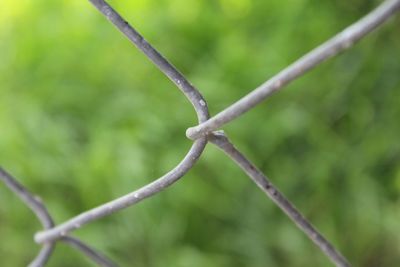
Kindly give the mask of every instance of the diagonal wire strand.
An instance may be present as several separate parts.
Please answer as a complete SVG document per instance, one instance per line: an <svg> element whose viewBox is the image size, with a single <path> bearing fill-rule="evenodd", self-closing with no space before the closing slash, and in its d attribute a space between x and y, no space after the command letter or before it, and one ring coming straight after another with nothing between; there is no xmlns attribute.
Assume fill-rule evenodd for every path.
<svg viewBox="0 0 400 267"><path fill-rule="evenodd" d="M48 242L62 237L84 225L120 210L135 204L163 190L177 181L190 170L201 154L206 144L206 140L200 139L194 143L194 145L188 154L181 162L178 166L160 178L149 184L137 190L126 195L101 205L90 210L86 211L51 229L40 232L35 235L35 241L38 243Z"/></svg>
<svg viewBox="0 0 400 267"><path fill-rule="evenodd" d="M48 229L54 226L54 222L47 209L39 197L35 196L31 193L10 174L0 167L0 180L4 182L6 186L20 198L33 212L38 218L45 229ZM100 266L105 267L116 267L118 266L106 257L95 250L78 239L70 236L63 237L64 242L69 244L90 258ZM45 265L54 251L55 242L46 242L36 257L27 267L41 267Z"/></svg>
<svg viewBox="0 0 400 267"><path fill-rule="evenodd" d="M393 15L400 9L400 0L387 0L370 13L360 20L347 28L323 44L316 48L293 63L266 82L230 106L208 120L194 127L189 128L186 133L187 137L194 140L208 133L217 129L238 117L253 108L275 92L281 89L292 81L301 76L326 60L333 57L341 52L350 48L358 41L371 32Z"/></svg>
<svg viewBox="0 0 400 267"><path fill-rule="evenodd" d="M63 242L71 246L80 251L90 259L102 267L118 267L118 265L107 258L107 257L100 253L94 250L80 240L76 238L70 236L66 236L61 239Z"/></svg>
<svg viewBox="0 0 400 267"><path fill-rule="evenodd" d="M47 229L53 227L54 223L46 208L39 197L33 195L21 184L0 166L0 180L4 182L7 187L13 192L29 207L39 220L44 228ZM51 242L43 245L42 249L40 251L36 257L27 267L40 267L45 265L54 250L55 242Z"/></svg>
<svg viewBox="0 0 400 267"><path fill-rule="evenodd" d="M206 137L196 140L191 148L185 157L176 167L166 174L153 182L135 191L82 213L71 219L51 229L40 232L35 235L35 241L39 243L48 242L63 237L69 232L75 230L88 223L133 205L163 190L177 181L189 171L197 161L204 149L207 143ZM185 95L192 104L198 116L199 123L209 119L209 113L205 100L196 88L192 86L188 80L152 46L126 21L106 2L102 0L88 0L105 16L132 42L169 78L170 78Z"/></svg>
<svg viewBox="0 0 400 267"><path fill-rule="evenodd" d="M141 34L137 31L117 12L105 1L101 0L88 0L113 24L141 51L176 85L185 95L189 99L197 113L199 121L202 122L206 121L209 117L206 101L200 93L166 58L151 45L146 40Z"/></svg>
<svg viewBox="0 0 400 267"><path fill-rule="evenodd" d="M45 266L46 262L47 263L53 252L55 247L55 243L53 241L52 243L43 245L40 251L33 261L28 264L28 267L40 267Z"/></svg>
<svg viewBox="0 0 400 267"><path fill-rule="evenodd" d="M4 182L7 187L13 192L30 208L40 221L44 228L50 228L54 226L54 223L47 209L44 205L42 201L39 197L32 194L20 183L10 174L0 167L0 180Z"/></svg>
<svg viewBox="0 0 400 267"><path fill-rule="evenodd" d="M350 265L348 262L320 232L307 220L285 196L274 186L264 174L241 153L230 141L222 131L216 131L209 135L209 141L218 147L234 161L251 179L269 198L275 202L280 209L314 242L327 257L338 267L349 267Z"/></svg>

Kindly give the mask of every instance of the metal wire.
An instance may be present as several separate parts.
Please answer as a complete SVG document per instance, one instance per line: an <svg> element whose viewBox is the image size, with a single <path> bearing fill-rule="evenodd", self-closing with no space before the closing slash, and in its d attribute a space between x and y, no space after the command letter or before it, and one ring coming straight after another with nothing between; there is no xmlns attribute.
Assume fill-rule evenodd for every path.
<svg viewBox="0 0 400 267"><path fill-rule="evenodd" d="M31 193L10 174L0 167L0 180L4 182L6 186L20 198L33 212L39 220L44 228L45 229L51 229L54 225L54 221L39 197L35 196ZM62 241L72 246L102 267L116 267L117 265L94 249L78 239L70 236L66 236L61 238ZM31 267L40 267L45 265L54 250L55 241L49 241L44 244L41 250L34 260L27 266Z"/></svg>
<svg viewBox="0 0 400 267"><path fill-rule="evenodd" d="M61 241L75 248L101 267L116 267L115 263L78 239L70 236L69 233L91 222L131 206L166 189L185 175L194 165L200 157L208 141L217 146L235 162L267 196L273 200L287 215L331 261L334 265L342 267L350 266L349 262L295 207L269 180L263 173L259 170L233 145L222 131L214 131L253 108L274 93L326 60L349 48L400 10L400 0L387 0L366 16L309 53L302 57L241 99L210 119L206 101L198 90L164 57L153 47L106 2L102 0L88 0L163 72L184 94L193 106L198 118L199 125L189 128L185 134L195 142L185 157L176 167L160 178L126 195L84 212L62 223L55 226L52 218L42 201L31 193L10 174L0 167L0 178L33 212L40 221L44 229L35 235L35 241L43 246L36 258L30 263L29 267L40 267L45 265L52 254L56 242Z"/></svg>

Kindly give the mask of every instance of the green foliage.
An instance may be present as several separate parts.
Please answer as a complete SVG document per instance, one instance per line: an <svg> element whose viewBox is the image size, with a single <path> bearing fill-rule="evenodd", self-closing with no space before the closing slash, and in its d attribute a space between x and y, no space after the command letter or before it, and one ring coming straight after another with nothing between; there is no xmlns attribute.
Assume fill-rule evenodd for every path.
<svg viewBox="0 0 400 267"><path fill-rule="evenodd" d="M196 117L191 107L178 90L86 1L2 0L0 12L0 163L33 191L41 196L58 222L139 187L159 177L179 162L192 143L184 136L185 128L196 124ZM400 261L400 74L400 56L399 19L396 18L341 56L324 64L253 110L225 127L232 139L304 213L356 266L396 266ZM328 261L273 203L264 196L234 164L213 147L209 147L195 168L172 188L129 209L84 227L77 235L125 266L229 267L238 266L260 267L269 266L329 266ZM293 61L363 15L380 1L303 1L222 0L216 1L152 0L118 1L112 0L112 4L198 87L209 102L210 110L214 114L247 93ZM0 254L2 266L25 266L38 250L31 236L40 229L39 224L27 208L4 187L0 185ZM48 266L92 266L83 256L64 245L59 245Z"/></svg>

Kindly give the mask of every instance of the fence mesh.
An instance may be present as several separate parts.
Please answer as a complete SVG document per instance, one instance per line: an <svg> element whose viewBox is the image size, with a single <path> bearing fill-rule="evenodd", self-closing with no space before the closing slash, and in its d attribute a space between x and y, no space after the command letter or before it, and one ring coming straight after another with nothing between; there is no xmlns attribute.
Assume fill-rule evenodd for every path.
<svg viewBox="0 0 400 267"><path fill-rule="evenodd" d="M56 242L63 242L77 249L100 266L116 266L118 265L77 238L70 236L73 231L89 223L131 206L147 198L155 195L173 184L185 175L194 165L199 158L208 143L214 144L238 165L250 178L315 244L336 266L350 266L349 262L295 207L269 180L265 175L234 146L223 131L218 130L224 125L251 109L271 95L326 60L349 48L354 44L383 23L400 9L400 0L387 0L370 13L335 36L299 59L250 93L216 115L210 118L206 101L198 90L166 59L155 49L148 42L106 2L102 0L89 0L92 4L153 62L184 94L194 107L200 124L187 130L187 137L194 141L193 145L183 160L173 169L163 176L147 185L126 195L84 212L60 224L56 225L40 198L32 194L9 173L0 167L0 178L34 213L40 221L44 229L35 235L35 241L43 246L41 251L29 266L44 266L52 254Z"/></svg>

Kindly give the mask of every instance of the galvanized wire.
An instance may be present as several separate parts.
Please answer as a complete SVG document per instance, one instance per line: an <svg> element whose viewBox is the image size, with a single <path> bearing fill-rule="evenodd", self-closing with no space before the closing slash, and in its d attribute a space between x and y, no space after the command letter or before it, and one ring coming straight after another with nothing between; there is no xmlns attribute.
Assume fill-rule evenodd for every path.
<svg viewBox="0 0 400 267"><path fill-rule="evenodd" d="M187 136L195 142L185 157L176 167L160 178L126 195L84 212L56 226L42 201L31 193L10 174L0 167L0 178L34 213L40 221L44 229L36 234L34 239L38 243L43 245L42 249L29 266L34 267L44 266L51 255L57 242L61 241L77 249L100 266L107 267L116 267L115 263L78 239L70 236L71 232L91 222L131 206L166 189L185 175L194 165L200 157L208 141L217 146L231 158L280 209L302 230L331 261L334 265L342 267L350 266L349 262L295 207L269 180L263 173L259 170L233 145L222 131L214 131L256 106L272 94L326 60L353 46L359 40L382 24L400 9L400 0L387 0L366 16L309 53L302 57L241 99L210 119L206 101L198 90L164 57L152 46L104 0L88 0L166 75L184 94L193 106L200 124L187 130Z"/></svg>

